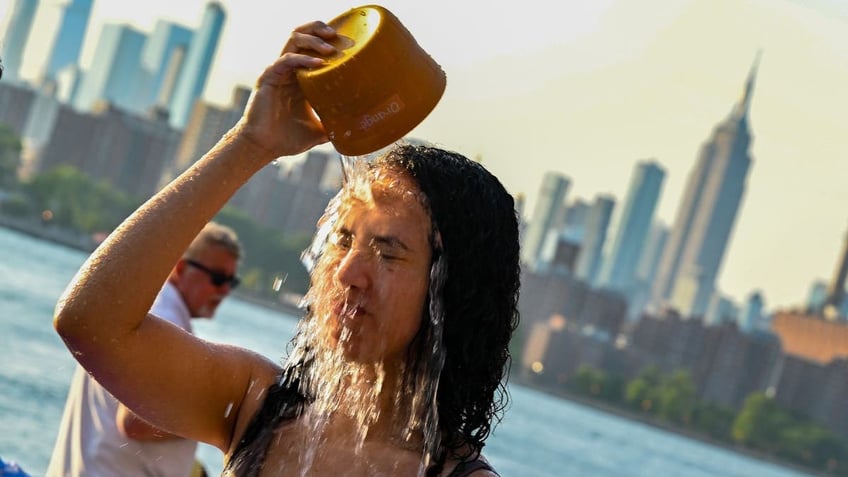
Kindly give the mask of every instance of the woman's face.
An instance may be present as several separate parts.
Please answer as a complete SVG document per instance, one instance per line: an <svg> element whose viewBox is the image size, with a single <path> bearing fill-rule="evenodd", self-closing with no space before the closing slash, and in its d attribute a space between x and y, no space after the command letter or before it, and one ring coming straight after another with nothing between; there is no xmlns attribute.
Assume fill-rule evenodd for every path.
<svg viewBox="0 0 848 477"><path fill-rule="evenodd" d="M427 294L431 261L430 220L418 197L420 193L414 182L401 173L382 171L371 176L369 181L345 191L339 209L339 213L315 276L317 286L321 287L315 310L325 337L331 346L339 346L346 359L362 362L401 362L409 345L420 327Z"/></svg>

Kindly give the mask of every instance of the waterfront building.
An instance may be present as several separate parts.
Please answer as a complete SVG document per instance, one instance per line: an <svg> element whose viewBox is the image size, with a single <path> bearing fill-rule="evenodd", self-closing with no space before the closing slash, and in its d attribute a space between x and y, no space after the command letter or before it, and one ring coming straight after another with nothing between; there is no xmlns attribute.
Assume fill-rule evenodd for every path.
<svg viewBox="0 0 848 477"><path fill-rule="evenodd" d="M848 323L828 321L819 316L791 311L780 311L775 313L771 323L771 330L780 338L785 353L797 356L809 361L825 364L838 359L848 359Z"/></svg>
<svg viewBox="0 0 848 477"><path fill-rule="evenodd" d="M720 269L744 194L748 172L752 161L749 150L752 139L749 126L749 116L758 57L749 73L741 99L736 103L728 117L716 126L709 139L703 144L697 161L689 176L653 289L653 300L659 304L667 304L677 309L685 318L702 317L714 292Z"/></svg>
<svg viewBox="0 0 848 477"><path fill-rule="evenodd" d="M848 408L845 404L845 397L848 393L848 359L838 359L825 363L807 360L799 356L790 355L782 357L772 391L774 400L778 406L807 417L818 424L829 429L844 439L848 439Z"/></svg>
<svg viewBox="0 0 848 477"><path fill-rule="evenodd" d="M173 156L180 137L179 131L170 127L162 114L143 117L129 113L107 102L101 102L89 113L78 112L70 108L60 108L55 125L40 160L40 172L59 165L70 165L92 178L103 181L137 199L146 199L158 190L158 182L168 158Z"/></svg>
<svg viewBox="0 0 848 477"><path fill-rule="evenodd" d="M36 94L33 89L23 84L2 81L0 84L0 122L9 126L16 135L22 136L26 125L26 122L35 99Z"/></svg>

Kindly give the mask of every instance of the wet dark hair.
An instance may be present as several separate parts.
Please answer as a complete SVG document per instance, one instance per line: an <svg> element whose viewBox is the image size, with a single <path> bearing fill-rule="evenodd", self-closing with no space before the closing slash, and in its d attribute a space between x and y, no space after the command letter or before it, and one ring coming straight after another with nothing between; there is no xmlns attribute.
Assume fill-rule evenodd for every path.
<svg viewBox="0 0 848 477"><path fill-rule="evenodd" d="M513 200L496 177L479 164L459 154L432 147L405 145L396 148L374 162L375 167L386 166L404 171L413 178L424 195L435 233L434 258L440 257L446 269L439 296L444 316L442 338L444 362L440 375L437 395L438 425L445 453L437 457L437 468L448 458L464 458L481 451L495 419L500 420L508 402L505 380L510 362L509 342L518 324L519 260L518 222ZM420 366L426 350L411 350L411 367ZM419 335L431 333L432 320L423 319ZM416 340L420 346L425 346L427 340Z"/></svg>

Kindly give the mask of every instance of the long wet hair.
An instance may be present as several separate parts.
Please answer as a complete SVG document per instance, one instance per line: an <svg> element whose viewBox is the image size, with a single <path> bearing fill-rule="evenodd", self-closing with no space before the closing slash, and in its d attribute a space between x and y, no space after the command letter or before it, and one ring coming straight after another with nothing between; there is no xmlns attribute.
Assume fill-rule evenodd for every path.
<svg viewBox="0 0 848 477"><path fill-rule="evenodd" d="M424 196L434 231L434 260L441 260L445 269L444 280L438 288L439 297L430 297L430 306L426 309L419 336L432 333L432 300L439 299L444 317L443 328L440 332L444 356L436 399L442 450L428 473L438 474L446 458L464 459L481 451L495 421L499 421L508 403L505 381L510 363L509 342L518 324L519 262L518 222L513 199L496 177L479 164L459 154L432 147L405 145L396 148L374 162L373 167L388 167L404 171L414 179ZM409 358L411 369L422 366L428 339L416 339Z"/></svg>

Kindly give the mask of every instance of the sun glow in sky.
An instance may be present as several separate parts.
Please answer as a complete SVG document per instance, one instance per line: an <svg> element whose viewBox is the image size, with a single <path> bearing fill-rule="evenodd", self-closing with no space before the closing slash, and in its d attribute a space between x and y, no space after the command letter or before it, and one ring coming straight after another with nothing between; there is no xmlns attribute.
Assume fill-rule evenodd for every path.
<svg viewBox="0 0 848 477"><path fill-rule="evenodd" d="M716 124L730 113L758 50L762 52L750 115L753 162L745 195L719 279L719 289L740 301L756 288L763 291L767 308L802 305L812 280L829 278L835 266L848 223L848 3L824 0L640 0L481 2L387 0L381 4L393 11L448 74L448 86L440 105L411 135L482 160L513 193L526 195L529 214L544 172L559 171L572 179L569 201L579 197L591 202L596 194L610 194L623 201L636 161L651 158L663 165L667 174L657 213L666 224L672 223L687 177L703 144ZM358 4L333 0L299 3L262 0L223 0L228 17L205 99L226 104L234 84L249 84L276 55L293 27L314 19L327 20ZM92 24L84 47L83 66L90 62L102 22L125 22L149 32L159 17L197 27L205 0L96 0ZM57 1L42 3L22 73L35 77L54 33ZM8 14L12 1L0 0L0 18Z"/></svg>

